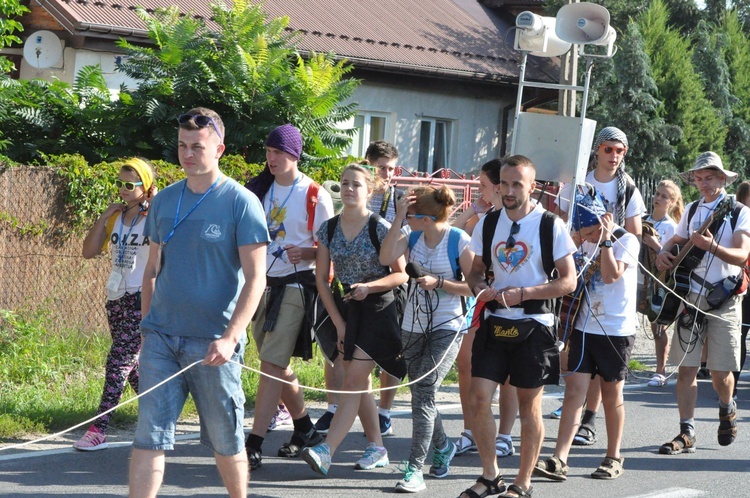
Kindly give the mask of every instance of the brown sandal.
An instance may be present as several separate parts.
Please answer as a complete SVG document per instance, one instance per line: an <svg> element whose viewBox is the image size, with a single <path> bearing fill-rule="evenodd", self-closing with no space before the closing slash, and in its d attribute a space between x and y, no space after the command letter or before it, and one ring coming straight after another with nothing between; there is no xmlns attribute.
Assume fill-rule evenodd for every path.
<svg viewBox="0 0 750 498"><path fill-rule="evenodd" d="M681 433L671 441L663 444L659 449L659 453L662 454L674 455L684 453L695 453L696 449L696 437Z"/></svg>
<svg viewBox="0 0 750 498"><path fill-rule="evenodd" d="M718 432L718 443L722 446L727 446L733 443L737 434L737 411L735 407L731 412L724 408L719 408L719 418L720 422Z"/></svg>
<svg viewBox="0 0 750 498"><path fill-rule="evenodd" d="M599 467L590 476L595 479L610 480L620 477L624 471L623 467L624 457L618 459L607 456L603 460Z"/></svg>

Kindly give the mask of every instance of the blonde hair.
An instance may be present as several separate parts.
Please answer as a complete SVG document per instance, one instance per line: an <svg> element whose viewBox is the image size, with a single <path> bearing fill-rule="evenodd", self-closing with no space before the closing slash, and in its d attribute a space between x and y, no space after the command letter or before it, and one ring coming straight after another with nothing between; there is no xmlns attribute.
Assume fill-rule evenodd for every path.
<svg viewBox="0 0 750 498"><path fill-rule="evenodd" d="M684 212L684 205L681 191L675 182L671 180L665 179L660 182L657 187L665 187L670 193L673 204L668 213L666 213L677 222L679 222Z"/></svg>
<svg viewBox="0 0 750 498"><path fill-rule="evenodd" d="M417 187L409 193L416 195L416 201L413 205L414 212L417 214L424 214L434 216L438 222L443 222L447 220L450 213L450 207L456 204L456 198L452 189L445 185L441 187L437 188L431 186Z"/></svg>
<svg viewBox="0 0 750 498"><path fill-rule="evenodd" d="M371 167L366 164L355 163L351 163L344 168L340 176L340 182L344 174L348 171L353 171L361 174L365 177L365 182L368 188L368 190L373 191L376 187L376 181L373 174Z"/></svg>

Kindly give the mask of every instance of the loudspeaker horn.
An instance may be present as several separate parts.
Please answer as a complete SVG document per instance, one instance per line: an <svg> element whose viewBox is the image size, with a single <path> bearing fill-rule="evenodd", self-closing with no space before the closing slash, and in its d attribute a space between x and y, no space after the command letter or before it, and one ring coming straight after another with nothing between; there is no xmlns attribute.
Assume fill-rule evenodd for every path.
<svg viewBox="0 0 750 498"><path fill-rule="evenodd" d="M561 40L555 33L555 26L556 22L555 18L539 16L529 11L524 11L517 16L516 21L516 28L514 47L517 50L528 51L531 55L543 57L553 57L561 55L567 52L571 48L571 43Z"/></svg>
<svg viewBox="0 0 750 498"><path fill-rule="evenodd" d="M606 7L587 2L563 5L557 13L556 34L560 39L573 44L588 45L608 45L608 54L612 54L612 48L616 39L616 32L610 25L610 15Z"/></svg>

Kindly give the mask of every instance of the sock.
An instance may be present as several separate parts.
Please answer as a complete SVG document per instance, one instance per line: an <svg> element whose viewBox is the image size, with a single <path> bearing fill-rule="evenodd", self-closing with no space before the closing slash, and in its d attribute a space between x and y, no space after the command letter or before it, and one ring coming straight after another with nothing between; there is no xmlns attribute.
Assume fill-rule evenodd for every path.
<svg viewBox="0 0 750 498"><path fill-rule="evenodd" d="M498 434L498 437L505 440L509 442L512 441L511 436L510 434Z"/></svg>
<svg viewBox="0 0 750 498"><path fill-rule="evenodd" d="M473 437L473 435L471 429L465 429L463 432L470 437L474 438Z"/></svg>
<svg viewBox="0 0 750 498"><path fill-rule="evenodd" d="M719 407L725 409L729 412L735 411L736 407L736 403L732 398L729 403L725 403L720 400L719 401Z"/></svg>
<svg viewBox="0 0 750 498"><path fill-rule="evenodd" d="M694 418L688 419L680 419L680 432L692 437L695 435L695 426Z"/></svg>
<svg viewBox="0 0 750 498"><path fill-rule="evenodd" d="M265 437L258 436L253 434L249 434L244 447L249 448L255 451L260 451Z"/></svg>
<svg viewBox="0 0 750 498"><path fill-rule="evenodd" d="M312 422L309 416L309 414L305 414L304 416L298 419L293 420L294 431L299 432L303 434L308 434L313 427L314 427Z"/></svg>
<svg viewBox="0 0 750 498"><path fill-rule="evenodd" d="M594 429L595 427L596 412L589 410L585 410L581 420L581 425L584 425Z"/></svg>
<svg viewBox="0 0 750 498"><path fill-rule="evenodd" d="M337 409L338 404L328 404L328 406L327 411L335 414Z"/></svg>
<svg viewBox="0 0 750 498"><path fill-rule="evenodd" d="M378 411L379 415L381 415L389 419L390 419L390 411L389 409L385 409L378 407Z"/></svg>

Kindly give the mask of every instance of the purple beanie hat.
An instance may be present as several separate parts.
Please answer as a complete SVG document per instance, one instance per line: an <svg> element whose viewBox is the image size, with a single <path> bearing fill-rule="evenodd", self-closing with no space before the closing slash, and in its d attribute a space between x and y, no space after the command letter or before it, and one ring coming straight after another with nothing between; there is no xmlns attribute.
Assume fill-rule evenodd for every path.
<svg viewBox="0 0 750 498"><path fill-rule="evenodd" d="M265 142L265 146L274 148L288 153L298 159L300 159L302 152L303 143L301 134L299 130L291 124L287 123L274 129L268 136Z"/></svg>

